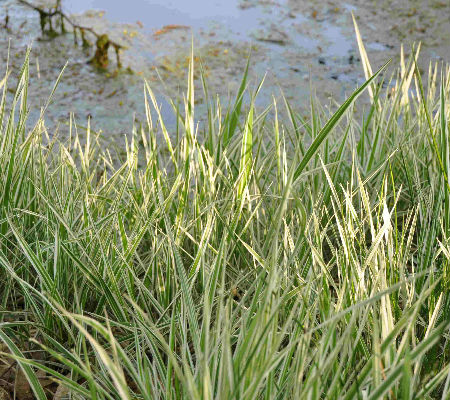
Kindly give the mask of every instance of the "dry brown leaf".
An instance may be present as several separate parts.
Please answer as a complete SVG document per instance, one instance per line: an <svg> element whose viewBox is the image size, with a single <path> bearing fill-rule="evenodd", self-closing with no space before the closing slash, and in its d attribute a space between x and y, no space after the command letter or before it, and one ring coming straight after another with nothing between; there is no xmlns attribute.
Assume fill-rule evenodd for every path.
<svg viewBox="0 0 450 400"><path fill-rule="evenodd" d="M34 398L32 390L28 381L25 375L22 370L18 365L17 367L15 381L15 388L16 398L19 400L33 400Z"/></svg>
<svg viewBox="0 0 450 400"><path fill-rule="evenodd" d="M69 389L64 385L61 382L58 386L57 390L56 390L54 395L53 400L62 400L68 397L69 393Z"/></svg>
<svg viewBox="0 0 450 400"><path fill-rule="evenodd" d="M36 373L36 377L37 377L40 383L43 388L47 388L49 386L54 384L55 382L51 377L46 375L44 371L40 370L39 369Z"/></svg>
<svg viewBox="0 0 450 400"><path fill-rule="evenodd" d="M6 380L8 380L8 377L12 375L14 373L14 369L12 365L13 363L14 362L10 359L4 359L0 358L0 378L2 378Z"/></svg>

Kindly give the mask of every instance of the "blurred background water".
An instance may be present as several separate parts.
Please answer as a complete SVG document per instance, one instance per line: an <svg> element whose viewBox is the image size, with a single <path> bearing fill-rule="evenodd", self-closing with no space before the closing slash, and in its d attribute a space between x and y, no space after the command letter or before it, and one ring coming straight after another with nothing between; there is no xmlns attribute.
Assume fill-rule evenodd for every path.
<svg viewBox="0 0 450 400"><path fill-rule="evenodd" d="M116 73L113 60L108 73L99 73L87 62L93 53L74 46L71 34L52 39L41 36L38 14L13 0L3 0L0 4L0 21L9 15L9 30L0 29L0 56L3 61L0 69L5 69L9 45L13 76L20 66L26 46L33 42L30 95L32 114L36 117L62 67L68 61L68 66L47 117L49 129L67 130L68 112L74 112L81 129L90 117L92 127L107 137L114 138L130 132L133 120L143 121L143 78L147 79L157 96L169 126L175 126L175 120L166 96L180 100L186 84L186 72L191 44L193 39L197 64L201 61L205 69L210 93L217 93L225 104L238 88L248 56L251 52L250 91L265 76L264 88L256 105L267 105L273 96L281 100L282 92L297 110L307 112L309 97L312 89L325 104L332 107L364 80L351 17L352 12L356 15L374 69L390 58L398 59L400 43L404 43L407 55L413 43L423 42L422 66L425 70L430 59L449 61L450 35L450 3L441 1L422 2L413 0L387 1L354 0L342 1L290 0L134 0L120 1L98 0L62 0L63 8L79 22L128 46L122 57L125 67L130 67L132 73ZM205 100L202 95L200 78L196 73L198 119L202 121Z"/></svg>

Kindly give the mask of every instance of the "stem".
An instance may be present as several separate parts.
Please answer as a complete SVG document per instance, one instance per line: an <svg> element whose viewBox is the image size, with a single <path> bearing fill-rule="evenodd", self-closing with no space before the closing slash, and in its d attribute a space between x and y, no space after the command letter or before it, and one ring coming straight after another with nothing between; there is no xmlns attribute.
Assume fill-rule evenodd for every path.
<svg viewBox="0 0 450 400"><path fill-rule="evenodd" d="M119 48L116 46L114 46L115 52L116 54L117 68L120 69L122 68L122 64L120 58L120 48Z"/></svg>

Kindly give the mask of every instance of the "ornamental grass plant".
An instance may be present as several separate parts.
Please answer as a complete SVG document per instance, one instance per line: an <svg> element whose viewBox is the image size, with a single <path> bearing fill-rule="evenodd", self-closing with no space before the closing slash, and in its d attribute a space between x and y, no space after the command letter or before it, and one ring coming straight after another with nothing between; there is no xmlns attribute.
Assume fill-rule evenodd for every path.
<svg viewBox="0 0 450 400"><path fill-rule="evenodd" d="M145 84L146 125L136 125L122 152L114 154L89 127L81 140L74 117L69 120L70 137L55 136L45 126L45 106L37 123L29 124L27 103L29 76L28 55L22 68L13 100L8 97L8 72L1 82L0 133L0 384L4 392L39 399L450 399L450 216L449 67L431 64L427 78L416 66L416 52L393 73L384 67L373 73L361 40L358 40L367 81L331 114L312 98L309 117L298 113L283 97L261 109L254 102L261 85L248 87L248 67L235 100L225 107L207 93L207 83L202 79L207 105L207 123L198 124L195 112L194 65L192 56L183 110L172 103L177 122L176 132L167 128L149 84ZM357 106L360 95L368 97L367 107Z"/></svg>

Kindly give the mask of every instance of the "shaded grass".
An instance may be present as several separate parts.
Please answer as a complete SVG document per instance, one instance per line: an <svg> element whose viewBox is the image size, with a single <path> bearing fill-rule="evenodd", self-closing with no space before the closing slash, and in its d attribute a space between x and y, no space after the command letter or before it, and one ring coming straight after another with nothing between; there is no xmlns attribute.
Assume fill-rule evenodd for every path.
<svg viewBox="0 0 450 400"><path fill-rule="evenodd" d="M84 143L75 132L69 140L49 136L42 117L34 127L27 126L28 59L24 64L12 104L6 104L7 79L2 81L0 164L0 339L8 349L1 357L13 357L23 370L37 399L46 398L38 369L69 388L73 398L111 399L202 398L244 399L321 398L450 398L449 335L449 153L449 68L431 66L426 92L413 58L389 79L382 67L331 116L313 102L310 118L300 117L285 100L284 111L275 104L260 112L254 104L259 87L252 94L246 111L241 100L248 91L246 71L234 103L226 110L218 102L208 101L208 123L201 129L195 120L194 65L191 59L183 113L174 106L181 135L175 140L165 126L150 87L145 85L146 126L135 126L125 149L125 161L119 165L89 129ZM366 88L370 88L370 106L363 112L354 111L355 100ZM371 70L367 56L362 56L366 73Z"/></svg>

